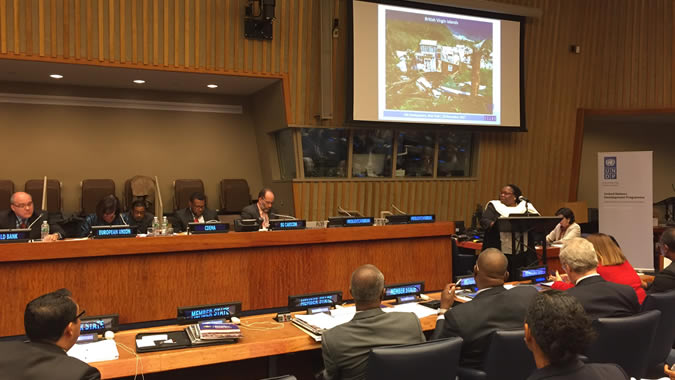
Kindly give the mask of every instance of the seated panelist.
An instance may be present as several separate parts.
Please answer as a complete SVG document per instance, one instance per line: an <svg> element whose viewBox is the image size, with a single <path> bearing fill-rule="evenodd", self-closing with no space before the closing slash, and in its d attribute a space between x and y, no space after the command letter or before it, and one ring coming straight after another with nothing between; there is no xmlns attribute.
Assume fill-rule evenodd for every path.
<svg viewBox="0 0 675 380"><path fill-rule="evenodd" d="M123 214L124 221L125 219L128 224L136 226L136 230L138 234L143 234L147 233L147 229L151 226L154 218L154 215L146 210L146 204L144 200L138 199L133 202L131 206L131 211Z"/></svg>
<svg viewBox="0 0 675 380"><path fill-rule="evenodd" d="M568 208L560 208L554 215L563 217L556 227L547 235L546 239L548 243L561 243L576 237L581 237L581 230L579 225L575 221L575 217L573 211Z"/></svg>
<svg viewBox="0 0 675 380"><path fill-rule="evenodd" d="M176 224L173 229L177 232L187 231L189 223L204 223L210 221L219 221L216 211L207 208L205 202L205 195L200 192L196 192L190 195L189 207L176 211L175 215L176 219Z"/></svg>
<svg viewBox="0 0 675 380"><path fill-rule="evenodd" d="M125 217L121 213L120 203L117 197L113 194L109 194L101 199L96 206L96 213L88 215L81 226L81 231L80 236L85 237L89 236L92 227L97 226L127 225L129 224Z"/></svg>
<svg viewBox="0 0 675 380"><path fill-rule="evenodd" d="M23 192L16 192L10 198L10 210L0 211L0 229L12 229L31 228L29 236L32 239L40 239L41 235L41 226L43 221L47 220L47 211L38 211L34 209L34 203L30 194ZM50 229L50 233L45 239L45 241L53 241L57 240L65 235L64 231L59 225L49 223Z"/></svg>
<svg viewBox="0 0 675 380"><path fill-rule="evenodd" d="M269 227L270 214L271 215L275 214L275 210L272 208L275 198L274 194L270 188L263 188L258 194L258 199L256 203L247 206L241 211L241 219L257 219L265 229Z"/></svg>

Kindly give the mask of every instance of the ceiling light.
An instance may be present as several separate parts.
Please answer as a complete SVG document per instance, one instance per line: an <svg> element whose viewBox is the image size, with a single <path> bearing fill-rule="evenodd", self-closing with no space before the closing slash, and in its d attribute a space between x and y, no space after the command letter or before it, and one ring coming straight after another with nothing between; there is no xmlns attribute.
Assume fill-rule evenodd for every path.
<svg viewBox="0 0 675 380"><path fill-rule="evenodd" d="M140 79L133 80L133 83L140 84L144 84L145 82L146 81L141 79Z"/></svg>
<svg viewBox="0 0 675 380"><path fill-rule="evenodd" d="M59 79L63 78L63 75L57 74L50 74L50 77L54 79Z"/></svg>
<svg viewBox="0 0 675 380"><path fill-rule="evenodd" d="M208 84L207 87L210 88L216 88L219 86L215 84Z"/></svg>

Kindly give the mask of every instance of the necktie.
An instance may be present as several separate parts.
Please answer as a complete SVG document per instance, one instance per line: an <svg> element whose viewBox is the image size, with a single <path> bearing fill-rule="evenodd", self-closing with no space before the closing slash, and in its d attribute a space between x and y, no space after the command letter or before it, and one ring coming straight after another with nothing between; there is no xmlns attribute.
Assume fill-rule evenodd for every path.
<svg viewBox="0 0 675 380"><path fill-rule="evenodd" d="M195 223L199 223L198 217L197 219L195 216L194 221Z"/></svg>
<svg viewBox="0 0 675 380"><path fill-rule="evenodd" d="M20 228L23 229L25 229L27 226L25 219L22 219L20 224Z"/></svg>

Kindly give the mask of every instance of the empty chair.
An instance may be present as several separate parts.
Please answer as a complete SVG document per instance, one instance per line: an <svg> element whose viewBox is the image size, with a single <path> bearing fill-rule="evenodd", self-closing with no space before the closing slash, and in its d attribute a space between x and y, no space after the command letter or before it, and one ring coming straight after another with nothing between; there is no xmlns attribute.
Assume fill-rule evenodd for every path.
<svg viewBox="0 0 675 380"><path fill-rule="evenodd" d="M239 215L244 207L248 206L251 202L250 190L247 181L244 179L223 179L220 183L220 207L222 212L226 214L235 214Z"/></svg>
<svg viewBox="0 0 675 380"><path fill-rule="evenodd" d="M173 184L174 190L174 211L187 207L188 207L189 203L190 197L193 193L198 192L204 193L204 185L202 179L176 179Z"/></svg>
<svg viewBox="0 0 675 380"><path fill-rule="evenodd" d="M10 209L10 198L14 191L14 185L13 181L9 180L0 180L0 211L2 211Z"/></svg>
<svg viewBox="0 0 675 380"><path fill-rule="evenodd" d="M646 372L640 377L653 378L663 377L663 368L675 340L675 289L668 292L648 294L642 305L642 311L659 310L661 314L654 338L651 344L649 351Z"/></svg>
<svg viewBox="0 0 675 380"><path fill-rule="evenodd" d="M461 349L462 339L458 337L431 341L422 343L372 348L368 359L367 380L392 379L413 379L417 378L432 379L454 379L457 371Z"/></svg>
<svg viewBox="0 0 675 380"><path fill-rule="evenodd" d="M650 349L661 314L659 310L651 310L646 312L627 317L615 318L600 318L593 322L598 334L598 338L589 348L586 353L589 361L595 363L614 363L620 365L630 377L640 378L647 368Z"/></svg>
<svg viewBox="0 0 675 380"><path fill-rule="evenodd" d="M61 184L59 180L53 179L47 179L47 209L48 213L52 214L61 212ZM34 179L26 181L24 188L24 191L32 196L34 206L35 210L43 210L42 202L43 188L43 179Z"/></svg>
<svg viewBox="0 0 675 380"><path fill-rule="evenodd" d="M460 367L458 371L458 376L460 380L469 379L487 379L518 380L526 379L536 368L532 354L528 349L524 341L524 330L509 330L511 331L500 330L493 333L491 339L490 346L484 360L483 370L479 370L471 368Z"/></svg>
<svg viewBox="0 0 675 380"><path fill-rule="evenodd" d="M81 182L81 216L96 213L96 206L101 199L107 195L111 194L115 195L115 182L111 179L86 179Z"/></svg>

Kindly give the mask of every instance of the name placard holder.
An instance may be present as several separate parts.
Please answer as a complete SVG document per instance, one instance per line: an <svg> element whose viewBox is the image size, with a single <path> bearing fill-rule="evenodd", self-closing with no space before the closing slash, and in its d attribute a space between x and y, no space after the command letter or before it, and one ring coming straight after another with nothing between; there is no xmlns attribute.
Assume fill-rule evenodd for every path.
<svg viewBox="0 0 675 380"><path fill-rule="evenodd" d="M228 223L199 223L193 222L188 224L188 228L187 229L188 235L197 234L204 234L225 233L229 232L230 227Z"/></svg>
<svg viewBox="0 0 675 380"><path fill-rule="evenodd" d="M27 242L30 238L30 234L31 230L26 228L27 229L0 229L0 243L14 243Z"/></svg>
<svg viewBox="0 0 675 380"><path fill-rule="evenodd" d="M327 292L288 296L288 308L292 311L307 310L311 308L323 307L327 307L329 308L338 304L342 303L342 291L330 291L332 292Z"/></svg>
<svg viewBox="0 0 675 380"><path fill-rule="evenodd" d="M91 228L92 236L95 239L120 238L131 238L136 236L136 231L134 227L126 225L113 225L111 226L94 226Z"/></svg>
<svg viewBox="0 0 675 380"><path fill-rule="evenodd" d="M420 294L424 292L424 280L419 282L399 283L400 284L385 285L385 294L384 299L396 299L398 303L412 302L417 301Z"/></svg>
<svg viewBox="0 0 675 380"><path fill-rule="evenodd" d="M210 320L228 320L237 315L241 312L241 301L217 304L180 307L177 308L177 324L190 324Z"/></svg>

